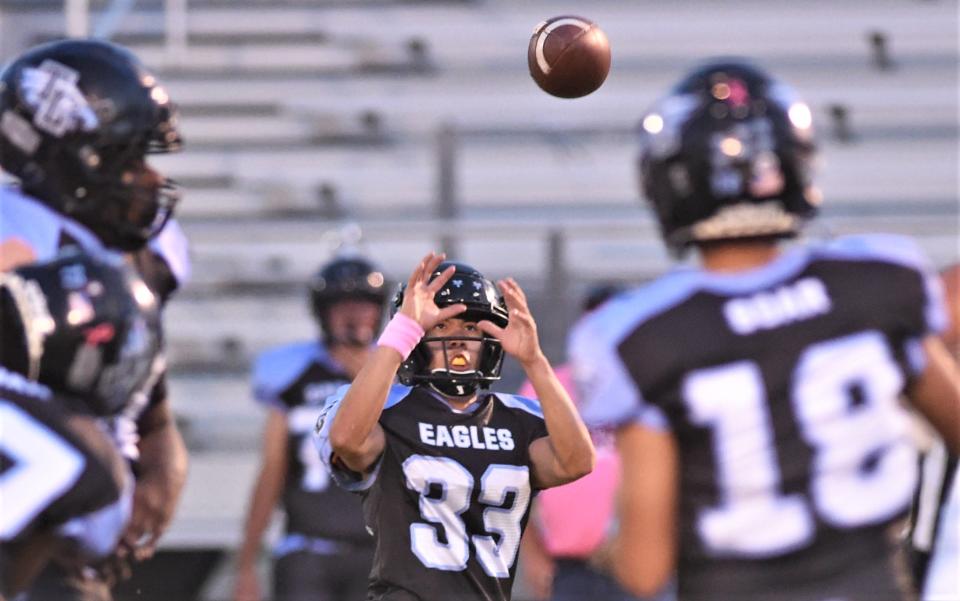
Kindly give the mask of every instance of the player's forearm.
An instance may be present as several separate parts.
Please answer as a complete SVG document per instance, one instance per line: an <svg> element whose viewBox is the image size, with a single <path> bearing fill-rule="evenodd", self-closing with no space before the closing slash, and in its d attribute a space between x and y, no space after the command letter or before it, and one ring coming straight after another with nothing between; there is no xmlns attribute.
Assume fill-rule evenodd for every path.
<svg viewBox="0 0 960 601"><path fill-rule="evenodd" d="M931 335L924 342L924 348L927 358L927 367L910 392L912 402L938 432L952 454L960 454L960 370L943 343Z"/></svg>
<svg viewBox="0 0 960 601"><path fill-rule="evenodd" d="M237 556L237 563L239 567L252 566L258 557L264 532L266 531L283 487L283 470L268 469L266 465L260 471L256 485L251 496L250 505L244 529L244 539Z"/></svg>
<svg viewBox="0 0 960 601"><path fill-rule="evenodd" d="M331 425L330 434L330 443L335 453L352 469L356 469L358 465L375 458L381 449L376 448L381 441L374 433L397 370L401 363L401 356L397 350L387 347L378 347L351 384L343 399Z"/></svg>
<svg viewBox="0 0 960 601"><path fill-rule="evenodd" d="M140 453L139 470L139 478L157 480L163 482L162 489L171 503L176 504L186 480L189 460L185 443L173 419L168 419L162 425L153 428L143 435L138 444Z"/></svg>
<svg viewBox="0 0 960 601"><path fill-rule="evenodd" d="M540 402L550 440L561 473L567 480L574 480L590 473L593 469L595 461L595 451L588 431L571 399L556 376L546 357L541 354L535 360L523 365L526 374L534 388Z"/></svg>

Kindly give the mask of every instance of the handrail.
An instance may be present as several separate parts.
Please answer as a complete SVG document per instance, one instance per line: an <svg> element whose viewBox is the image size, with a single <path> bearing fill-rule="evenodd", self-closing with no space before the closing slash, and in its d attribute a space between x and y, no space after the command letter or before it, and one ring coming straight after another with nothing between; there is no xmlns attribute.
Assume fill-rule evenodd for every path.
<svg viewBox="0 0 960 601"><path fill-rule="evenodd" d="M167 58L170 64L181 65L186 57L188 37L187 0L164 0L164 9L165 47ZM64 0L65 31L66 37L81 38L90 36L90 0ZM100 18L92 34L94 38L109 39L116 33L123 19L134 7L136 0L112 0Z"/></svg>
<svg viewBox="0 0 960 601"><path fill-rule="evenodd" d="M123 19L131 10L136 2L136 0L112 0L111 4L109 5L100 18L93 32L92 37L102 39L110 39L117 31Z"/></svg>
<svg viewBox="0 0 960 601"><path fill-rule="evenodd" d="M187 4L188 0L165 0L164 7L165 34L166 38L165 49L168 65L179 66L183 64L186 58L188 41Z"/></svg>
<svg viewBox="0 0 960 601"><path fill-rule="evenodd" d="M65 32L68 37L87 37L89 33L89 0L65 0L64 12L65 16Z"/></svg>

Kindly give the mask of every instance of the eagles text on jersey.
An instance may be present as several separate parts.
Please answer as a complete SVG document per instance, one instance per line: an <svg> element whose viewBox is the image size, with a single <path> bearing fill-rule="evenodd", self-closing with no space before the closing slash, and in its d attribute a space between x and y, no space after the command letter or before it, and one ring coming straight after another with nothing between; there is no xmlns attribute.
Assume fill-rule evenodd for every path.
<svg viewBox="0 0 960 601"><path fill-rule="evenodd" d="M520 539L528 517L532 493L528 447L532 441L547 434L538 402L508 394L483 393L467 412L456 411L428 388L394 385L379 420L387 438L385 452L369 475L360 479L334 464L330 468L340 486L363 493L364 517L376 536L375 560L371 576L371 599L386 601L419 599L425 601L509 601ZM322 460L330 464L329 428L345 389L328 402L319 437Z"/></svg>

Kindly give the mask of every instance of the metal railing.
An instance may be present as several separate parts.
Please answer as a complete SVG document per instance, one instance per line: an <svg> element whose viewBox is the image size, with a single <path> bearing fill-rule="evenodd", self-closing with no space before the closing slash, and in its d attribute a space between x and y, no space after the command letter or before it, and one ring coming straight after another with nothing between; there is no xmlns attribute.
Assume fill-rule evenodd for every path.
<svg viewBox="0 0 960 601"><path fill-rule="evenodd" d="M92 37L102 39L109 39L117 32L123 19L134 7L136 0L112 0L100 16L95 27L91 29L91 14L90 0L64 0L65 30L66 37ZM188 0L164 0L163 10L164 14L165 48L168 61L174 65L182 64L186 56L188 41Z"/></svg>

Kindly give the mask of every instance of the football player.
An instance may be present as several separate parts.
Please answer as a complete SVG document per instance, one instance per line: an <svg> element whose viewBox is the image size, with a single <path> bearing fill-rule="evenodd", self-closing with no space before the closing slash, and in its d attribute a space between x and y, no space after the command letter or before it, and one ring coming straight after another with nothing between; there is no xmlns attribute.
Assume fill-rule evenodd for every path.
<svg viewBox="0 0 960 601"><path fill-rule="evenodd" d="M25 588L54 552L72 560L92 560L112 552L130 515L133 482L127 465L94 418L119 414L160 365L157 302L141 279L121 262L98 260L71 247L49 262L33 264L0 275L0 425L0 455L3 459L0 487L3 509L0 513L0 558L2 593L12 595Z"/></svg>
<svg viewBox="0 0 960 601"><path fill-rule="evenodd" d="M185 240L179 228L169 220L178 196L174 184L149 166L146 155L179 150L181 143L175 106L155 77L129 51L107 42L92 40L65 40L32 48L13 60L0 75L0 168L17 179L17 187L0 188L0 271L31 261L50 259L64 244L77 244L89 252L122 252L136 265L155 295L164 300L186 279L189 269ZM117 553L124 558L148 558L169 522L186 477L186 448L171 416L164 377L113 422L115 436L125 455L139 464L133 516ZM67 590L53 589L47 596L62 599L110 599L104 578L66 581Z"/></svg>
<svg viewBox="0 0 960 601"><path fill-rule="evenodd" d="M365 518L376 544L367 599L379 601L415 600L432 601L510 600L517 552L533 492L572 481L592 471L594 452L588 432L540 348L535 324L522 290L512 279L500 280L499 289L475 269L464 264L443 262L444 255L429 254L419 263L394 303L394 316L379 339L377 348L349 387L330 399L318 425L319 449L336 482L349 490L361 492ZM519 360L541 401L485 391L499 377L504 351Z"/></svg>
<svg viewBox="0 0 960 601"><path fill-rule="evenodd" d="M960 447L960 383L957 368L935 333L945 325L939 282L912 241L897 236L863 235L782 249L780 240L796 235L819 203L810 172L815 155L810 108L785 84L745 61L713 61L690 72L642 119L638 167L643 192L652 205L667 246L678 255L693 247L701 267L680 269L612 301L580 322L570 344L588 422L615 427L623 468L619 538L614 553L615 574L631 592L645 596L659 590L676 571L680 600L890 600L903 598L891 567L891 525L900 522L909 504L915 480L916 454L908 436L908 418L898 399L903 392L955 450Z"/></svg>
<svg viewBox="0 0 960 601"><path fill-rule="evenodd" d="M323 266L310 282L310 305L323 339L292 344L267 351L257 359L253 372L254 397L269 408L264 432L261 469L251 497L243 540L237 561L236 601L259 601L262 597L255 570L262 537L277 503L281 500L286 519L284 536L274 550L273 599L277 601L351 601L365 597L373 550L372 539L365 530L358 498L334 485L313 444L312 432L326 399L353 379L369 355L380 327L387 298L387 285L383 273L369 261L359 256L339 256Z"/></svg>

